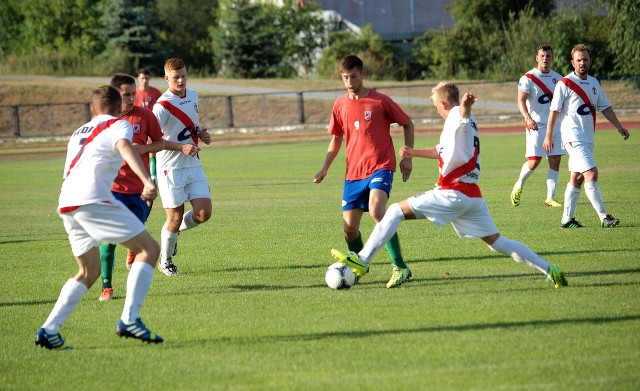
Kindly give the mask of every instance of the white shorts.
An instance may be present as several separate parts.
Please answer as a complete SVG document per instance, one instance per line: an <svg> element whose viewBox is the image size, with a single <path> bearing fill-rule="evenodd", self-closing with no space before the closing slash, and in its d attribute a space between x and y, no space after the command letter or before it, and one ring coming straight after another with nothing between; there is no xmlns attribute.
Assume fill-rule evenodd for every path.
<svg viewBox="0 0 640 391"><path fill-rule="evenodd" d="M102 243L116 244L128 241L141 233L145 230L144 224L128 209L120 201L112 204L99 203L84 205L72 212L60 214L64 224L74 256L79 256L84 254L94 247L98 247Z"/></svg>
<svg viewBox="0 0 640 391"><path fill-rule="evenodd" d="M583 173L597 166L596 165L593 154L594 143L570 142L565 145L565 148L569 155L568 166L569 172Z"/></svg>
<svg viewBox="0 0 640 391"><path fill-rule="evenodd" d="M159 194L164 208L176 208L181 206L188 201L201 198L210 198L210 188L206 177L201 166L196 167L189 167L177 169L172 169L161 172L159 172L157 177Z"/></svg>
<svg viewBox="0 0 640 391"><path fill-rule="evenodd" d="M554 147L550 154L543 149L543 144L546 134L546 123L538 123L538 131L525 129L526 137L526 146L525 157L544 157L558 155L564 155L566 152L563 147L559 126L555 127L553 137Z"/></svg>
<svg viewBox="0 0 640 391"><path fill-rule="evenodd" d="M481 198L471 198L455 190L443 190L435 189L413 197L411 197L407 200L417 218L425 218L436 225L441 226L451 223L460 238L480 238L492 235L499 232L490 215L486 202Z"/></svg>

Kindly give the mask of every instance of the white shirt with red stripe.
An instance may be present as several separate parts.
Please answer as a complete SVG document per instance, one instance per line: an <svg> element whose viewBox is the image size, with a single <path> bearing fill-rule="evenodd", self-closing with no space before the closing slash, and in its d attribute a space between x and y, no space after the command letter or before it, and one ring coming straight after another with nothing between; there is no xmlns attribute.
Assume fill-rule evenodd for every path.
<svg viewBox="0 0 640 391"><path fill-rule="evenodd" d="M132 140L133 134L133 127L128 121L109 115L102 114L94 117L91 121L79 128L72 134L68 144L67 154L63 178L64 180L59 198L58 210L63 211L67 209L89 204L106 202L110 203L115 201L111 188L120 168L124 161L116 146L117 142L122 139ZM85 142L95 128L102 123L112 119L118 119L89 142Z"/></svg>
<svg viewBox="0 0 640 391"><path fill-rule="evenodd" d="M551 103L550 110L561 112L559 119L563 145L572 142L578 142L593 143L595 130L594 125L594 120L589 107L577 93L572 90L563 82L558 82L554 93L554 97ZM596 78L588 75L585 81L572 72L565 77L571 80L583 90L589 98L593 106L599 111L612 107L600 84Z"/></svg>
<svg viewBox="0 0 640 391"><path fill-rule="evenodd" d="M182 98L168 90L161 96L153 107L153 112L157 119L164 135L165 140L182 144L198 144L194 140L199 129L198 96L196 91L192 89L186 89L186 96ZM198 157L188 156L179 151L163 150L156 153L158 168L162 170L202 166ZM176 109L182 112L190 120L191 124L186 124L159 103L163 101L170 104Z"/></svg>
<svg viewBox="0 0 640 391"><path fill-rule="evenodd" d="M534 81L523 75L519 80L518 84L518 88L529 95L526 103L527 109L530 114L532 119L537 123L547 124L550 104L552 97L543 91ZM560 74L552 70L545 74L537 68L534 68L526 73L538 78L552 93L556 85L562 77Z"/></svg>
<svg viewBox="0 0 640 391"><path fill-rule="evenodd" d="M439 155L439 172L438 189L450 189L459 191L470 197L481 197L481 193L477 184L480 176L479 136L475 118L472 113L468 118L463 118L460 113L460 106L455 106L450 110L446 119L439 143L436 147Z"/></svg>

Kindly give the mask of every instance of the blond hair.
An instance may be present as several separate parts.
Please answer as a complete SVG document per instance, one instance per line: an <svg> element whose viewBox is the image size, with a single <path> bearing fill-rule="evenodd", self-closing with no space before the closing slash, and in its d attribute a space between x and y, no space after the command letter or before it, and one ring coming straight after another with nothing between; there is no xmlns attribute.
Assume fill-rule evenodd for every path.
<svg viewBox="0 0 640 391"><path fill-rule="evenodd" d="M434 103L440 101L445 100L450 103L454 105L458 105L460 103L459 99L459 91L458 87L454 84L450 82L439 82L436 86L432 88L430 98Z"/></svg>
<svg viewBox="0 0 640 391"><path fill-rule="evenodd" d="M585 44L578 44L574 46L571 51L571 59L573 60L574 53L577 52L581 51L585 51L589 53L589 58L591 58L591 52L589 47Z"/></svg>

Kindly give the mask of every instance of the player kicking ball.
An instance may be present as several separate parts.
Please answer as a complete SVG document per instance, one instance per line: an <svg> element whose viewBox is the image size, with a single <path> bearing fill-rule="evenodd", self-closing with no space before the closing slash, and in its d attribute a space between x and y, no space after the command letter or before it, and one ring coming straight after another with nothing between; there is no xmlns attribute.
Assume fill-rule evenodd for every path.
<svg viewBox="0 0 640 391"><path fill-rule="evenodd" d="M480 238L493 250L512 257L516 261L527 265L547 275L548 280L553 282L556 288L569 285L560 266L551 264L521 243L501 236L492 219L478 185L480 174L480 146L475 118L470 109L477 99L472 92L465 93L460 101L459 90L455 84L442 82L433 88L431 98L438 112L445 121L439 144L432 148L416 149L405 146L400 149L400 155L404 158L421 157L439 160L439 178L436 188L390 206L382 219L374 228L364 247L359 253L351 252L344 253L334 249L330 254L338 261L352 268L355 274L362 277L369 271L369 264L373 257L397 230L402 220L427 219L440 227L451 223L460 238Z"/></svg>

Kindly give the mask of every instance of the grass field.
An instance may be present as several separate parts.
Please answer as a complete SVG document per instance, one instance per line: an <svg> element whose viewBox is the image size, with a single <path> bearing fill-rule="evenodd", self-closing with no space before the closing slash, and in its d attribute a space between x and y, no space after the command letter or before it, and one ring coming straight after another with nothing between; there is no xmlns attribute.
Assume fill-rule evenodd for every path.
<svg viewBox="0 0 640 391"><path fill-rule="evenodd" d="M208 147L200 154L212 187L214 214L210 222L180 236L180 252L174 260L184 274L170 279L157 272L142 313L146 324L166 340L158 347L118 338L113 332L123 304L126 275L123 249L118 246L114 302L98 303L99 283L91 289L61 331L74 350L48 351L33 346L33 334L49 314L63 283L77 271L60 218L55 214L64 156L0 157L3 174L0 178L0 329L0 390L130 389L135 390L536 390L640 390L640 164L637 128L626 142L612 131L596 132L596 158L600 171L600 183L609 211L622 221L617 229L602 229L584 193L580 199L576 217L588 227L577 230L560 230L560 210L543 207L545 166L527 181L520 208L511 207L508 196L523 161L524 138L517 134L486 134L482 136L482 189L496 223L505 236L525 243L567 272L570 288L554 289L540 273L488 250L480 241L459 240L451 227L438 228L424 221L402 223L399 232L404 254L416 278L397 289L384 288L391 271L385 249L376 257L370 273L349 291L334 291L324 286L323 275L333 247L342 248L340 199L344 167L342 154L322 185L311 183L324 158L328 140L316 141ZM392 202L431 188L437 177L436 161L414 159L414 174L407 184L396 179ZM157 238L165 215L158 202L147 225ZM436 134L420 134L417 146L434 145ZM567 180L564 159L559 188L560 200ZM366 238L373 226L366 218L361 231Z"/></svg>

